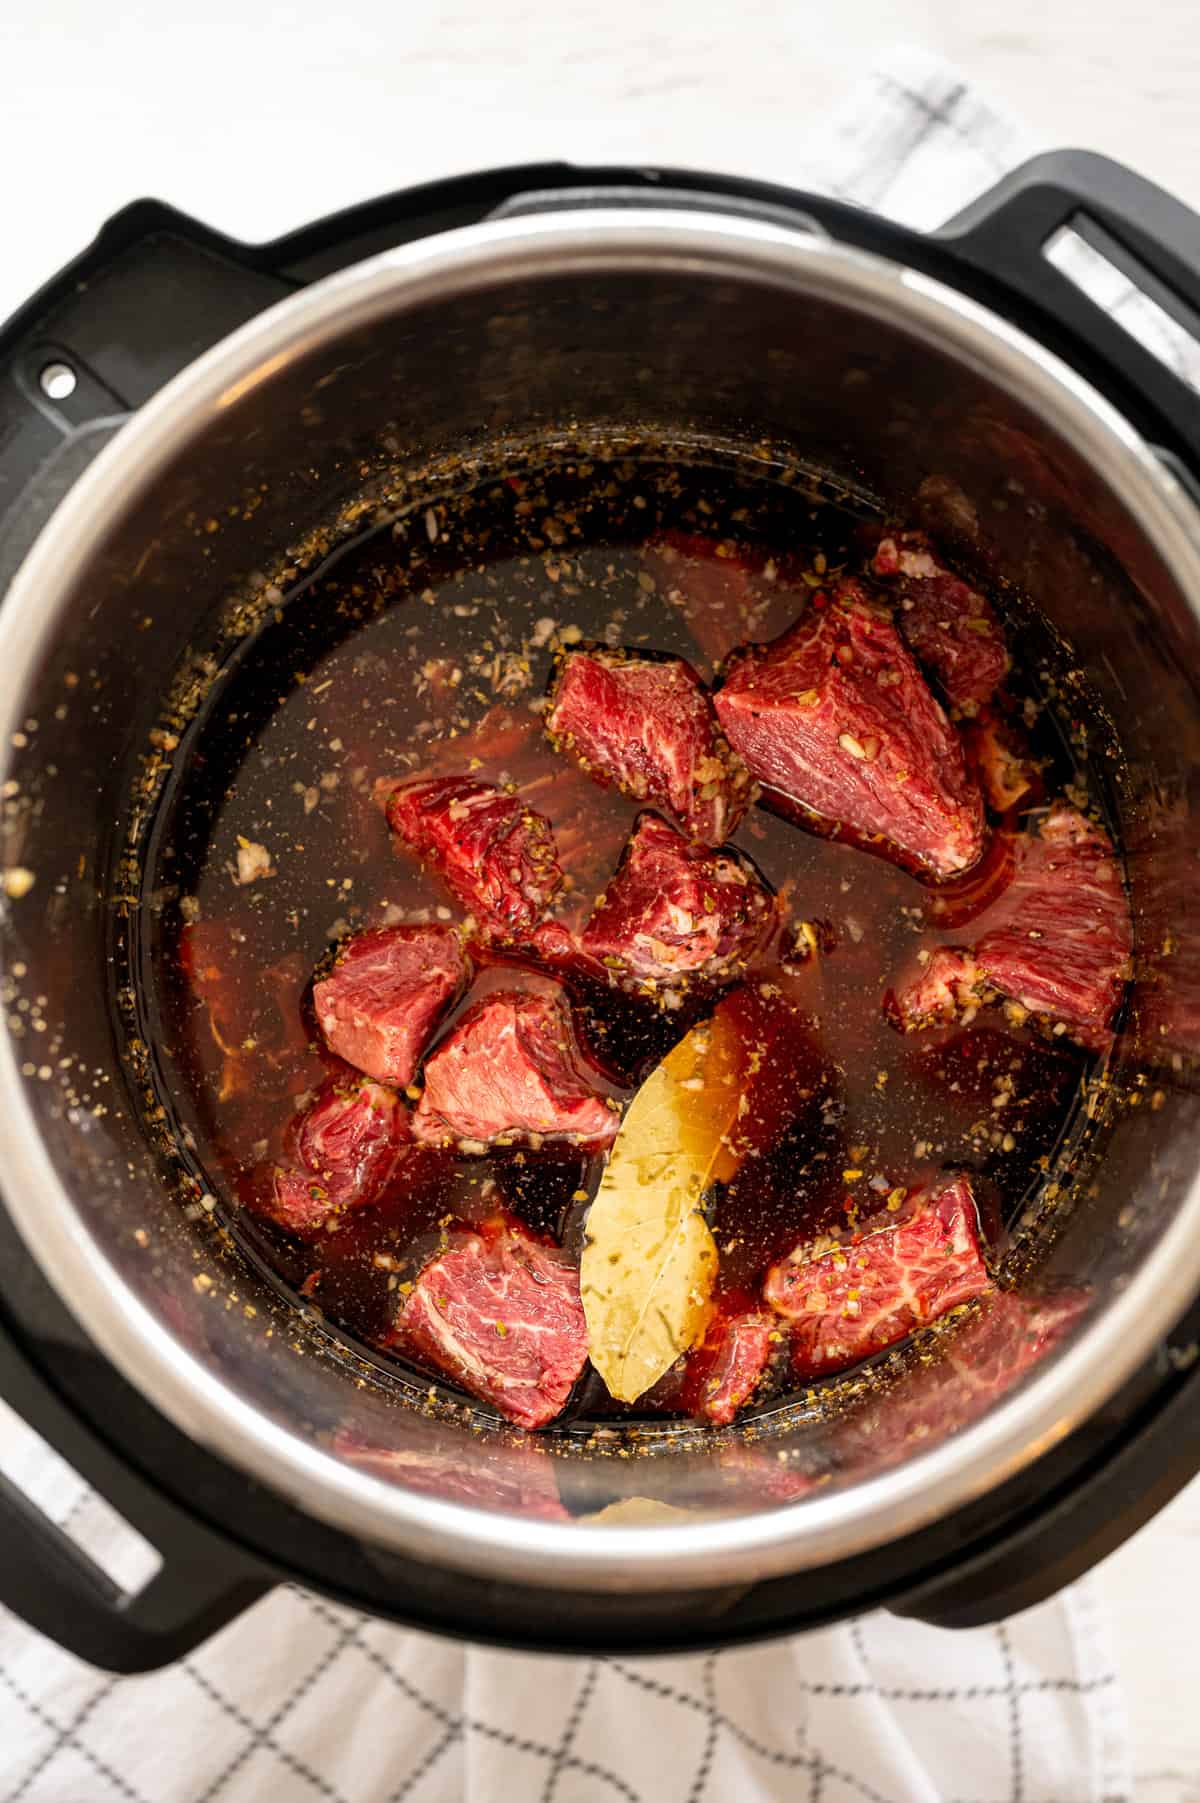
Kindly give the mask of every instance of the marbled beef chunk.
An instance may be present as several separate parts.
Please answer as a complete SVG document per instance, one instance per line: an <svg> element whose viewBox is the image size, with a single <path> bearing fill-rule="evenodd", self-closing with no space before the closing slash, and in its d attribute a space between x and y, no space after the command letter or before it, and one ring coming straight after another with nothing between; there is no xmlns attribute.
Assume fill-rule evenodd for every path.
<svg viewBox="0 0 1200 1803"><path fill-rule="evenodd" d="M829 595L818 591L809 609L788 632L768 646L751 647L736 657L714 704L726 734L759 782L782 801L943 878L971 868L984 845L983 805L979 789L967 773L961 743L898 634L887 611L869 599L859 584L846 579Z"/></svg>
<svg viewBox="0 0 1200 1803"><path fill-rule="evenodd" d="M414 925L377 929L354 936L344 943L329 974L314 985L313 998L317 1020L326 1044L336 1055L378 1081L402 1088L411 1082L421 1056L437 1024L464 987L471 973L458 937L448 926Z"/></svg>
<svg viewBox="0 0 1200 1803"><path fill-rule="evenodd" d="M1002 996L1090 1050L1103 1050L1110 1041L1112 1021L1123 993L1132 951L1132 925L1117 860L1109 837L1074 808L1059 805L1044 818L1038 831L1026 831L1015 840L1012 879L988 914L988 929L971 949L942 948L892 992L885 1005L896 1024L909 1030L952 1020L962 1008Z"/></svg>
<svg viewBox="0 0 1200 1803"><path fill-rule="evenodd" d="M600 783L609 784L668 813L689 838L717 847L734 832L753 796L749 774L720 733L710 700L692 667L680 658L647 656L627 651L592 648L568 653L560 662L552 688L545 729L557 750L570 757Z"/></svg>
<svg viewBox="0 0 1200 1803"><path fill-rule="evenodd" d="M530 1430L545 1426L560 1413L587 1358L587 1333L576 1267L565 1255L540 1243L516 1227L506 1225L498 1230L466 1235L422 1269L397 1318L389 1343L426 1361L477 1398L491 1404L517 1426Z"/></svg>
<svg viewBox="0 0 1200 1803"><path fill-rule="evenodd" d="M731 853L717 853L693 846L657 816L642 814L620 864L581 935L583 954L601 961L611 974L669 986L696 980L722 982L737 976L769 935L774 921L774 903L747 861Z"/></svg>
<svg viewBox="0 0 1200 1803"><path fill-rule="evenodd" d="M791 1326L793 1373L799 1381L846 1369L992 1288L980 1251L978 1214L968 1180L957 1178L934 1191L908 1195L895 1217L886 1212L843 1241L803 1244L768 1270L763 1297Z"/></svg>
<svg viewBox="0 0 1200 1803"><path fill-rule="evenodd" d="M409 1136L407 1112L392 1091L370 1080L334 1077L325 1082L313 1103L291 1123L286 1137L285 1162L275 1167L261 1212L298 1235L318 1231L340 1212L374 1202L395 1173L402 1149Z"/></svg>
<svg viewBox="0 0 1200 1803"><path fill-rule="evenodd" d="M1109 836L1073 808L1059 806L1043 820L1038 834L1023 834L1017 843L1015 872L987 932L975 946L975 956L989 984L1032 1013L1050 1017L1082 1045L1102 1049L1125 987L1132 950L1132 921L1116 857Z"/></svg>
<svg viewBox="0 0 1200 1803"><path fill-rule="evenodd" d="M690 1355L683 1399L688 1412L713 1425L728 1425L751 1399L784 1335L778 1316L762 1309L723 1309L715 1315L700 1346Z"/></svg>
<svg viewBox="0 0 1200 1803"><path fill-rule="evenodd" d="M871 574L884 580L898 598L897 623L914 656L936 677L949 704L970 712L990 699L1007 674L1010 662L999 620L987 599L951 571L935 553L926 535L918 531L898 531L881 538L870 563Z"/></svg>
<svg viewBox="0 0 1200 1803"><path fill-rule="evenodd" d="M428 1143L466 1142L481 1149L490 1144L564 1139L598 1149L610 1144L617 1130L618 1118L585 1069L567 1006L560 996L538 992L496 991L472 1008L429 1058L424 1072L424 1089L413 1120L414 1136Z"/></svg>
<svg viewBox="0 0 1200 1803"><path fill-rule="evenodd" d="M378 786L393 836L438 873L455 896L475 918L477 930L497 939L519 939L543 918L563 883L551 824L517 795L465 776L449 776Z"/></svg>

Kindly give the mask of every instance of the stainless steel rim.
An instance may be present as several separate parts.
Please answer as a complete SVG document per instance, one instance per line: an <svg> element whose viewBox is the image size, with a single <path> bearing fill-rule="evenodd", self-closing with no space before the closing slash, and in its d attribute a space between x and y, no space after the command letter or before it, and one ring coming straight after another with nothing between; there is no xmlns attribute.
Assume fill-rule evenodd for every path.
<svg viewBox="0 0 1200 1803"><path fill-rule="evenodd" d="M950 1441L852 1489L749 1517L639 1528L531 1522L412 1494L344 1465L240 1401L175 1341L97 1251L40 1142L12 1039L0 1036L0 1190L29 1249L99 1348L172 1421L202 1445L273 1486L305 1511L353 1534L433 1562L546 1587L653 1590L746 1583L851 1557L920 1529L1015 1474L1095 1412L1131 1374L1200 1288L1200 1180L1135 1277L1073 1345L1006 1403ZM121 515L168 459L233 398L331 337L416 304L513 280L628 270L690 270L839 299L869 319L903 323L916 338L970 365L1039 413L1123 494L1181 588L1200 605L1200 539L1191 502L1125 420L1070 369L1021 333L950 289L898 265L773 226L725 216L648 209L554 214L472 227L386 253L289 298L230 337L179 375L128 424L71 491L30 553L0 612L0 745L6 746L25 709L22 698L53 632L66 591L93 554L101 524Z"/></svg>

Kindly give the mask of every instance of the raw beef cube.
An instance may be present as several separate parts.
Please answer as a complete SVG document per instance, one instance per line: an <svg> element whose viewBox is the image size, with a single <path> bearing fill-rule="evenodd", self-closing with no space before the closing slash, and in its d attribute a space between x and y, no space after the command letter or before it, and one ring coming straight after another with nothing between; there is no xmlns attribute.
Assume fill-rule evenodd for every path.
<svg viewBox="0 0 1200 1803"><path fill-rule="evenodd" d="M563 883L551 824L517 795L467 777L451 776L402 782L386 793L386 816L393 835L435 869L459 901L476 916L480 928L501 937L518 937L533 927L545 914Z"/></svg>
<svg viewBox="0 0 1200 1803"><path fill-rule="evenodd" d="M970 711L989 700L1007 673L1010 662L1001 627L989 602L944 565L920 531L901 531L882 538L869 565L872 574L887 581L899 597L897 623L914 655L936 676L950 705Z"/></svg>
<svg viewBox="0 0 1200 1803"><path fill-rule="evenodd" d="M710 701L692 667L681 659L593 648L568 653L560 662L552 687L545 727L555 749L570 757L600 783L614 786L669 813L688 837L713 846L720 845L736 828L753 796L749 774L719 731Z"/></svg>
<svg viewBox="0 0 1200 1803"><path fill-rule="evenodd" d="M1032 1013L1049 1016L1083 1046L1102 1050L1125 986L1132 950L1132 920L1110 838L1074 808L1058 806L1043 820L1039 834L1025 833L1017 840L1015 871L986 932L975 946L975 957L989 984Z"/></svg>
<svg viewBox="0 0 1200 1803"><path fill-rule="evenodd" d="M888 1016L902 1031L909 1032L952 1022L969 1008L979 1004L983 976L970 952L959 948L938 947L885 997L884 1008Z"/></svg>
<svg viewBox="0 0 1200 1803"><path fill-rule="evenodd" d="M782 1336L779 1318L760 1309L741 1312L719 1313L707 1330L704 1341L690 1357L685 1395L687 1411L715 1425L728 1425L752 1396Z"/></svg>
<svg viewBox="0 0 1200 1803"><path fill-rule="evenodd" d="M402 1147L408 1138L408 1115L392 1091L372 1081L330 1078L309 1108L292 1123L288 1133L288 1163L274 1168L265 1214L295 1233L310 1233L326 1225L332 1216L374 1201L395 1173Z"/></svg>
<svg viewBox="0 0 1200 1803"><path fill-rule="evenodd" d="M537 992L496 991L468 1013L427 1061L423 1092L413 1120L414 1136L429 1143L463 1142L480 1147L522 1139L539 1145L544 1138L566 1139L598 1149L608 1145L617 1133L618 1117L586 1073L566 1005L560 997Z"/></svg>
<svg viewBox="0 0 1200 1803"><path fill-rule="evenodd" d="M714 702L728 738L757 779L787 803L849 830L862 841L886 842L905 859L942 878L972 867L985 843L982 797L966 770L961 743L886 613L854 581L842 581L831 597L817 592L809 610L780 640L739 654Z"/></svg>
<svg viewBox="0 0 1200 1803"><path fill-rule="evenodd" d="M368 1076L401 1088L409 1084L435 1026L465 986L470 973L458 936L448 926L414 925L376 929L346 940L329 975L314 984L313 999L318 1024L330 1050Z"/></svg>
<svg viewBox="0 0 1200 1803"><path fill-rule="evenodd" d="M1072 808L1059 806L1042 821L1040 833L1026 832L1014 838L1010 878L987 912L987 930L971 949L942 947L884 998L885 1013L905 1032L953 1020L960 1011L1003 997L1088 1049L1102 1052L1111 1040L1110 1028L1128 976L1132 945L1131 920L1116 858L1107 835Z"/></svg>
<svg viewBox="0 0 1200 1803"><path fill-rule="evenodd" d="M902 1217L883 1216L850 1238L826 1249L802 1243L790 1256L770 1267L764 1289L765 1300L792 1324L793 1372L801 1380L848 1368L991 1288L979 1247L977 1210L969 1183L959 1177L935 1192L908 1198Z"/></svg>
<svg viewBox="0 0 1200 1803"><path fill-rule="evenodd" d="M581 936L582 950L608 967L646 982L679 983L694 978L717 981L734 977L766 940L775 919L772 900L745 859L690 846L682 836L653 814L641 815L617 872L608 884Z"/></svg>
<svg viewBox="0 0 1200 1803"><path fill-rule="evenodd" d="M587 1329L580 1295L578 1270L568 1258L517 1229L507 1228L493 1235L471 1234L423 1267L398 1317L389 1342L426 1360L474 1396L495 1406L507 1419L526 1430L543 1427L560 1413L587 1358Z"/></svg>

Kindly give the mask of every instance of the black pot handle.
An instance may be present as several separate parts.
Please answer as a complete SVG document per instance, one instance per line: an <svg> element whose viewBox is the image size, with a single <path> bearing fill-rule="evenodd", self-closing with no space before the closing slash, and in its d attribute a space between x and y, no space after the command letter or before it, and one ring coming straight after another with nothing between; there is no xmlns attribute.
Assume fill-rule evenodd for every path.
<svg viewBox="0 0 1200 1803"><path fill-rule="evenodd" d="M1090 152L1069 150L1042 155L1020 166L953 219L933 238L985 276L1017 292L1041 311L1049 339L1064 331L1087 345L1092 366L1086 372L1103 386L1116 368L1128 388L1168 422L1176 442L1167 447L1200 459L1200 397L1181 375L1144 346L1047 257L1046 247L1062 227L1075 231L1200 344L1200 215L1120 163Z"/></svg>
<svg viewBox="0 0 1200 1803"><path fill-rule="evenodd" d="M0 1318L0 1395L160 1553L161 1566L138 1593L127 1594L9 1480L0 1475L0 1535L7 1550L0 1560L0 1603L66 1650L93 1665L124 1674L154 1670L183 1657L272 1588L275 1576L226 1540L181 1510L119 1459L71 1409L19 1349L5 1322Z"/></svg>

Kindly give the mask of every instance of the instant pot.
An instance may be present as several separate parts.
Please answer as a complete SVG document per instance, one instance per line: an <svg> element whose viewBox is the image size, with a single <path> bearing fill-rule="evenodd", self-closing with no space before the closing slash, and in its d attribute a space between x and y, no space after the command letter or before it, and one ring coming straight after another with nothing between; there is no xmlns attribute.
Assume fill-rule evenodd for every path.
<svg viewBox="0 0 1200 1803"><path fill-rule="evenodd" d="M139 1593L125 1595L11 1485L0 1487L9 1553L0 1564L0 1600L72 1652L117 1671L175 1660L273 1585L291 1579L402 1622L500 1644L563 1651L690 1649L796 1631L881 1605L943 1626L977 1625L1030 1605L1089 1568L1144 1523L1200 1464L1200 1083L1197 773L1200 768L1200 401L1180 376L1090 300L1053 255L1064 230L1086 241L1185 332L1200 323L1200 219L1120 166L1073 151L1030 162L939 233L921 235L830 199L701 173L550 165L490 172L387 197L265 246L245 247L158 203L136 203L10 321L0 342L0 742L4 751L3 1035L0 1041L0 1394L156 1547L163 1563ZM1130 999L1110 1073L1085 1098L1103 1151L1092 1166L1052 1158L1029 1218L1053 1220L1019 1294L1072 1298L1069 1320L1030 1357L986 1372L964 1329L942 1359L909 1361L841 1419L785 1408L722 1434L647 1429L637 1445L523 1437L381 1374L284 1302L229 1245L152 1130L156 1046L129 1029L143 906L129 861L171 757L187 756L187 673L218 683L262 600L304 576L314 524L346 531L450 454L538 436L636 435L648 426L668 437L776 446L935 525L969 566L1033 599L1078 653L1089 695L1123 740L1108 799L1126 850L1138 948Z"/></svg>

